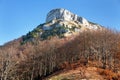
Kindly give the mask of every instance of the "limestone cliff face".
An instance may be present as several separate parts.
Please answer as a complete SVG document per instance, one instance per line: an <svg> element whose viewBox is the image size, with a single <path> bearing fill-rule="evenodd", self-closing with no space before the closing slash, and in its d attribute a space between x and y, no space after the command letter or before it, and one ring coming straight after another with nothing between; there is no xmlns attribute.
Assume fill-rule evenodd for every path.
<svg viewBox="0 0 120 80"><path fill-rule="evenodd" d="M47 15L46 20L47 25L46 23L43 27L44 30L49 30L53 28L54 27L58 27L63 26L68 28L72 28L75 27L75 31L79 32L77 31L90 30L94 30L101 29L103 28L99 25L88 21L84 18L82 17L77 16L79 15L74 14L71 12L67 10L62 8L57 8L59 9L55 9L51 10ZM69 33L69 30L68 31Z"/></svg>
<svg viewBox="0 0 120 80"><path fill-rule="evenodd" d="M60 8L58 9L54 9L50 11L47 15L46 22L47 22L51 21L55 19L59 19L69 21L75 21L85 25L89 25L88 21L84 18L82 17L77 16L79 15L74 14L71 12L65 9Z"/></svg>
<svg viewBox="0 0 120 80"><path fill-rule="evenodd" d="M74 34L79 33L83 31L94 30L102 29L103 28L99 25L88 21L84 18L82 17L77 16L79 15L74 14L71 12L67 10L62 8L57 8L59 9L54 9L50 11L47 15L46 19L46 23L41 27L44 32L45 35L47 31L48 34L52 34L50 33L55 34L53 33L63 34L65 36L69 36ZM55 31L57 32L54 32Z"/></svg>

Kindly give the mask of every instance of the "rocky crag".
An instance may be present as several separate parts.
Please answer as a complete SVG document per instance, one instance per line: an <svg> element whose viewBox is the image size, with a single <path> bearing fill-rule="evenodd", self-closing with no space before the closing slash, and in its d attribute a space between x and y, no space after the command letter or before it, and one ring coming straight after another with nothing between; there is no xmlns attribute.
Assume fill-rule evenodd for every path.
<svg viewBox="0 0 120 80"><path fill-rule="evenodd" d="M26 41L26 39L33 40L34 38L38 38L38 37L42 39L46 39L51 37L52 36L66 37L77 34L84 31L88 31L93 30L91 31L98 30L102 30L103 28L103 27L95 23L93 23L89 21L84 18L72 13L72 12L69 11L65 9L59 8L58 9L54 9L50 11L47 15L46 20L46 22L37 26L37 28L36 28L32 31L27 34L27 35L23 37L24 41Z"/></svg>

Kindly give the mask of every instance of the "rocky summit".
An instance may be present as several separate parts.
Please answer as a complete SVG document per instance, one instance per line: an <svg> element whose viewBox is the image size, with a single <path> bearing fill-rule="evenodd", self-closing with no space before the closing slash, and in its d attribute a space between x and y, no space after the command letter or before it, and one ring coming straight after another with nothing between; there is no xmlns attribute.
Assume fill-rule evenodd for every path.
<svg viewBox="0 0 120 80"><path fill-rule="evenodd" d="M77 14L74 14L69 11L65 9L54 9L50 11L47 16L46 21L47 22L51 21L55 19L65 20L64 21L66 20L67 21L76 21L86 25L88 25L88 21L85 19L76 15Z"/></svg>
<svg viewBox="0 0 120 80"><path fill-rule="evenodd" d="M50 11L47 15L46 20L46 22L37 26L37 28L36 28L32 31L27 34L27 36L24 36L25 41L26 39L30 39L29 40L36 38L36 37L40 37L42 39L46 39L52 36L66 37L77 34L84 31L89 31L102 30L103 28L103 27L95 23L91 22L86 19L75 14L67 10L62 8L57 8L59 9L54 9Z"/></svg>

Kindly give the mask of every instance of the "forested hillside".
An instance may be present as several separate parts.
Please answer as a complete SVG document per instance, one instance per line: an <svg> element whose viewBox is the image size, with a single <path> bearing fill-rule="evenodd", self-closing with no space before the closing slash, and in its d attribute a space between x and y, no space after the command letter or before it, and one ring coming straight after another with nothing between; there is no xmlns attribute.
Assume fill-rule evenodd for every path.
<svg viewBox="0 0 120 80"><path fill-rule="evenodd" d="M5 44L5 45L0 47L0 79L3 80L41 80L48 76L49 76L54 73L66 69L73 69L79 67L77 66L86 67L93 66L97 68L105 70L111 71L116 75L111 75L106 79L111 80L119 80L120 78L120 33L110 30L99 30L97 31L85 31L79 34L79 35L63 38L55 37L50 38L52 39L43 40L35 39L34 41L30 42L31 41L24 43L26 44L21 44L21 43L23 39L21 38L18 39ZM103 76L107 76L109 75L105 75ZM81 78L82 80L82 75Z"/></svg>

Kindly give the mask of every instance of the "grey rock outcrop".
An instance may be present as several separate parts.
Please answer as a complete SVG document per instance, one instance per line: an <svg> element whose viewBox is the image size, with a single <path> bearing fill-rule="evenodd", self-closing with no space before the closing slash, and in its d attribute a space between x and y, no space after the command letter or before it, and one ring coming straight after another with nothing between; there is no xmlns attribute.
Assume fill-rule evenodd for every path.
<svg viewBox="0 0 120 80"><path fill-rule="evenodd" d="M61 8L57 9L54 9L50 11L47 15L46 22L47 22L51 21L55 19L59 19L69 21L75 21L85 25L89 25L89 23L85 18L81 17L77 16L79 15L74 14L71 12L65 9Z"/></svg>

